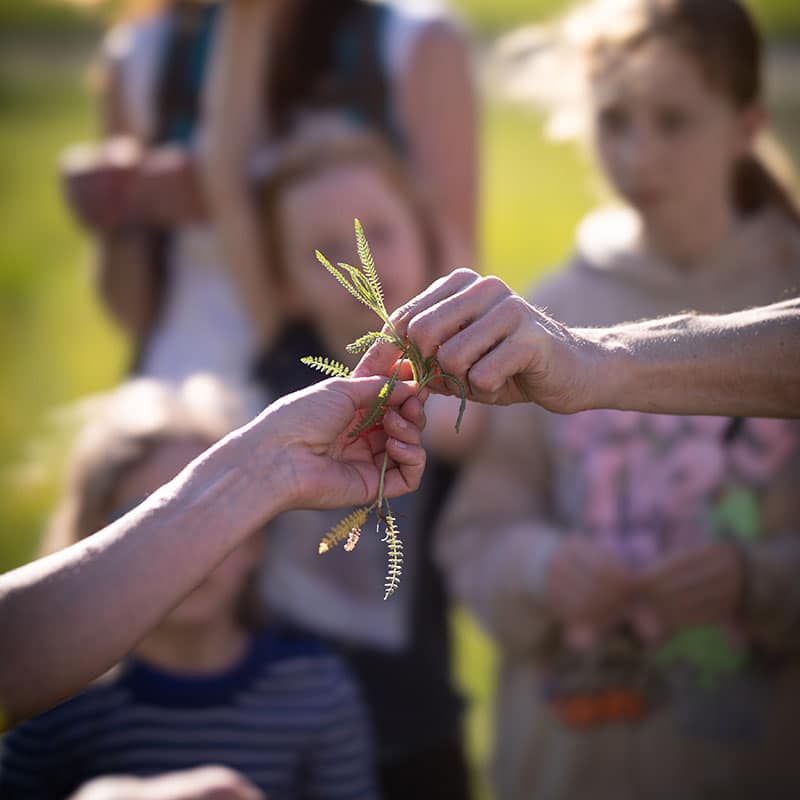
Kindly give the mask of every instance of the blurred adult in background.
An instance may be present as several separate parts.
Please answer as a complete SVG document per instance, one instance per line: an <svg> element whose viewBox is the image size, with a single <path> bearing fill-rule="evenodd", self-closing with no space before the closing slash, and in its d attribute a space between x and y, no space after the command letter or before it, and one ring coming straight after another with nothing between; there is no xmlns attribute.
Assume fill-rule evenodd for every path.
<svg viewBox="0 0 800 800"><path fill-rule="evenodd" d="M164 800L211 796L227 787L231 797L280 797L373 798L378 796L371 756L372 740L364 706L347 666L315 638L288 633L265 621L256 581L265 541L258 528L136 644L132 652L111 672L65 704L19 726L4 740L0 766L0 793L5 798L81 797L110 800L116 798ZM154 381L135 381L111 394L98 409L97 402L73 452L63 499L52 521L44 552L54 552L91 536L138 505L242 421L235 402L215 383L196 377L178 391Z"/></svg>
<svg viewBox="0 0 800 800"><path fill-rule="evenodd" d="M456 594L468 604L502 647L494 773L499 798L724 798L795 797L800 789L800 768L792 748L800 706L800 663L798 619L800 428L789 420L650 415L601 410L561 417L526 404L493 410L486 443L476 449L444 521L438 551ZM603 171L624 204L618 209L593 213L582 223L571 261L533 294L533 302L570 327L610 326L626 320L674 314L688 308L717 314L794 296L800 283L800 221L790 196L755 152L754 142L763 125L760 37L744 7L735 0L598 0L569 17L567 31L580 39L595 145Z"/></svg>
<svg viewBox="0 0 800 800"><path fill-rule="evenodd" d="M476 196L475 107L468 49L462 33L449 21L429 14L411 16L392 4L337 0L324 3L272 0L225 3L175 0L115 28L104 45L103 146L69 152L64 167L68 197L75 212L99 238L98 281L101 298L136 344L135 372L176 381L198 370L212 371L231 383L246 384L253 350L272 341L283 315L264 269L248 189L250 164L256 150L277 134L285 133L304 110L324 108L342 111L389 138L430 192L445 250L442 265L473 258Z"/></svg>

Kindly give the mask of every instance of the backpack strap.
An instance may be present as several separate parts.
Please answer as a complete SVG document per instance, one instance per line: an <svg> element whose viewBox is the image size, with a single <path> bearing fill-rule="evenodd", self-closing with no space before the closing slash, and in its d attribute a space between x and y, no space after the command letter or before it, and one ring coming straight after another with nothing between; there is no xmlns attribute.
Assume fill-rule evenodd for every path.
<svg viewBox="0 0 800 800"><path fill-rule="evenodd" d="M356 12L349 17L338 33L334 48L334 69L323 95L323 104L335 109L344 109L357 123L374 128L387 138L390 144L401 152L405 149L404 138L395 118L391 81L388 75L384 50L385 33L391 9L387 6L374 3L360 2Z"/></svg>
<svg viewBox="0 0 800 800"><path fill-rule="evenodd" d="M169 11L168 30L154 94L155 118L154 132L149 144L189 144L198 125L201 107L201 97L214 31L219 13L219 3L194 0L178 0ZM156 321L162 312L169 279L169 256L171 233L168 229L154 229L149 237L149 267L156 294ZM152 326L141 342L137 341L128 373L136 375L140 371L147 345L153 331Z"/></svg>
<svg viewBox="0 0 800 800"><path fill-rule="evenodd" d="M171 10L169 32L164 50L155 99L156 119L153 143L188 143L196 128L200 112L202 90L214 31L219 13L219 3L193 0L179 0Z"/></svg>

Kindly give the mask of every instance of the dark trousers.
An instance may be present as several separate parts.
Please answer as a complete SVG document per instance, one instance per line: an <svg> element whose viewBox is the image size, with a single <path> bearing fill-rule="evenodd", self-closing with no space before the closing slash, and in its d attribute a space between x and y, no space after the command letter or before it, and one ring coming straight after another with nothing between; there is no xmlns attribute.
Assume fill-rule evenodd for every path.
<svg viewBox="0 0 800 800"><path fill-rule="evenodd" d="M456 800L469 800L471 795L469 785L469 777L462 743L458 739L380 768L379 777L383 800Z"/></svg>

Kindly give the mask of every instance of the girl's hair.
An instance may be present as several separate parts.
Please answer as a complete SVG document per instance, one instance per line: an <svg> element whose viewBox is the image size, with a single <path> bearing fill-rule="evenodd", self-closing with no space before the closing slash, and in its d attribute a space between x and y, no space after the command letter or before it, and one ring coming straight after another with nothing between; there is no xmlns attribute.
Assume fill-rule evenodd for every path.
<svg viewBox="0 0 800 800"><path fill-rule="evenodd" d="M582 43L590 74L598 74L627 53L655 39L666 39L692 58L709 84L722 93L738 109L745 109L760 101L762 94L762 40L753 20L740 0L603 0L591 17L581 20L580 13L573 18L573 27L583 29ZM791 196L762 158L751 153L737 165L734 177L734 201L740 212L747 214L769 206L776 207L800 223L800 214Z"/></svg>
<svg viewBox="0 0 800 800"><path fill-rule="evenodd" d="M285 258L279 217L281 202L285 192L293 186L318 176L331 169L344 165L367 165L379 171L387 184L407 203L420 233L427 262L431 269L440 261L433 220L423 192L409 176L408 171L390 147L377 134L343 123L338 117L311 117L290 137L270 150L260 167L256 167L257 174L256 193L262 227L262 237L266 262L274 273L273 277L278 284L286 283Z"/></svg>
<svg viewBox="0 0 800 800"><path fill-rule="evenodd" d="M380 10L375 4L357 0L291 0L291 11L278 20L281 29L272 32L265 85L265 118L271 131L277 136L285 136L294 122L296 111L304 109L333 109L356 106L373 118L370 122L381 127L381 119L388 96L387 80L378 51L378 28L374 23ZM356 74L348 74L346 86L341 84L343 59Z"/></svg>
<svg viewBox="0 0 800 800"><path fill-rule="evenodd" d="M118 507L117 492L124 478L154 455L161 446L174 441L195 441L205 449L243 422L237 399L210 376L195 376L178 388L152 379L138 379L130 381L109 394L84 401L77 414L89 420L81 429L70 457L62 499L51 519L41 550L42 555L54 552L87 537L109 524L125 510ZM242 623L249 626L258 619L253 586L242 591L238 615Z"/></svg>

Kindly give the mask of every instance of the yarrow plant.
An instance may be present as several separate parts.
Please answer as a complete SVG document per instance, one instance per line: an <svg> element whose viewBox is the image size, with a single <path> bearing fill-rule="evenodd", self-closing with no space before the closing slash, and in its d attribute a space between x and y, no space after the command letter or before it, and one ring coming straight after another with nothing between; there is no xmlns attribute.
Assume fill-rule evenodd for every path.
<svg viewBox="0 0 800 800"><path fill-rule="evenodd" d="M404 363L410 364L414 379L421 389L436 377L452 382L460 393L461 401L455 427L459 431L466 404L464 387L456 377L441 370L435 355L424 358L417 346L406 337L401 337L394 326L385 305L382 290L368 242L360 222L357 218L354 222L360 268L341 262L335 266L317 249L316 257L329 273L354 297L373 311L383 323L382 331L369 331L346 347L349 354L365 353L374 343L385 342L394 345L400 352L396 367L368 410L348 436L355 438L381 428L384 414ZM384 481L389 455L384 454L377 495L373 504L353 510L323 536L319 545L319 553L324 554L342 542L346 551L352 551L358 543L363 527L372 511L376 514L378 536L382 525L388 552L388 568L385 584L385 599L392 595L399 585L403 561L403 546L396 519L384 494ZM301 359L303 363L329 376L350 377L350 369L334 359L316 356L308 356Z"/></svg>

